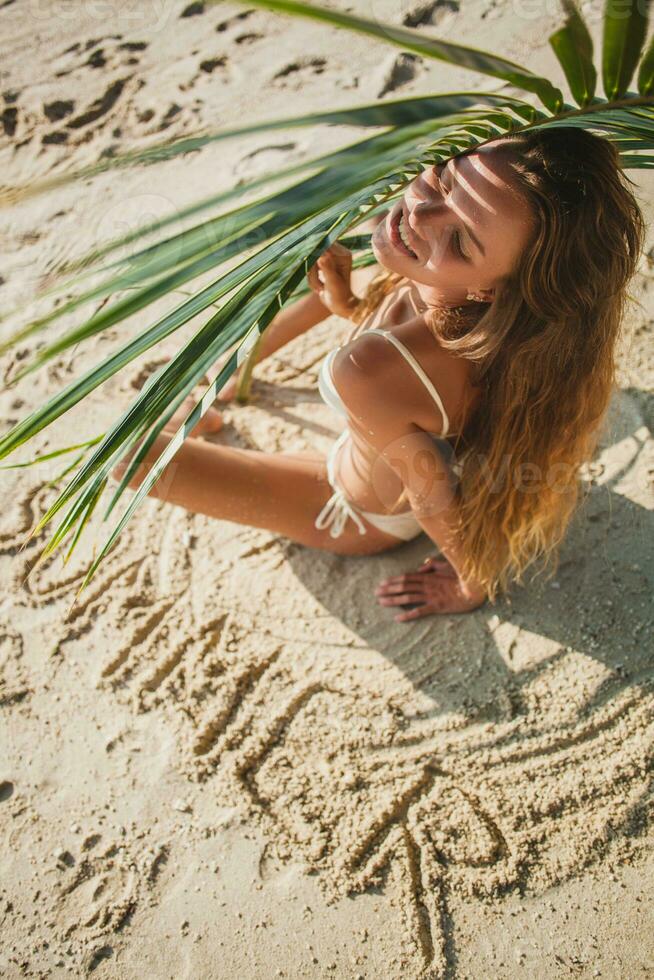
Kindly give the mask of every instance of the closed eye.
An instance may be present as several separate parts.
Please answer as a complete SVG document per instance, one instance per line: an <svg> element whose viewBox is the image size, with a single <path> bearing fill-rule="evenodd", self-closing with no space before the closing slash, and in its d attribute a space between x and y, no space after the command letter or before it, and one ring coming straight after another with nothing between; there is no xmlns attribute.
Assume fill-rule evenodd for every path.
<svg viewBox="0 0 654 980"><path fill-rule="evenodd" d="M464 252L461 246L461 236L458 230L452 237L453 243L456 242L452 247L452 251L462 259L467 262L472 262L471 258ZM439 187L444 198L448 196L449 192L443 185L440 174L438 174L438 179Z"/></svg>
<svg viewBox="0 0 654 980"><path fill-rule="evenodd" d="M459 255L464 261L470 262L471 260L463 251L461 247L461 238L458 230L454 236L452 237L456 239L456 251Z"/></svg>

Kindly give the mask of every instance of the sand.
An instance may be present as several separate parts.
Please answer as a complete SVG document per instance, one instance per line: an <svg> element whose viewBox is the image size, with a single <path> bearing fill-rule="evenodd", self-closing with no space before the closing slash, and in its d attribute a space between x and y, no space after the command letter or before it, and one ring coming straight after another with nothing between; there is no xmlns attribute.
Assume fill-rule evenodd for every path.
<svg viewBox="0 0 654 980"><path fill-rule="evenodd" d="M642 978L654 976L652 549L652 343L654 262L645 255L633 286L617 391L589 479L589 495L566 540L556 581L517 587L494 608L400 624L373 599L378 580L414 566L435 550L424 536L380 558L346 558L303 548L275 534L193 515L148 498L71 611L76 588L112 524L97 514L67 566L57 557L26 578L48 535L19 550L27 531L57 495L47 484L62 468L61 462L0 472L3 506L0 512L0 971L3 977L240 978ZM68 4L0 4L2 122L1 183L55 175L108 154L208 127L433 91L495 88L494 80L415 59L360 38L226 3L200 12L202 4ZM55 262L184 203L350 141L356 131L333 127L258 134L164 164L98 177L12 209L0 248L0 309L9 309L42 283ZM340 426L316 389L319 360L349 326L333 316L256 367L251 403L226 407L218 442L267 450L327 450ZM559 21L557 12L494 2L423 4L367 0L350 8L398 25L406 18L439 35L487 48L560 78L545 40ZM133 398L139 381L199 325L197 321L94 392L11 461L102 433ZM0 393L2 431L148 323L164 303ZM31 337L1 359L3 378L39 341ZM650 224L652 176L631 172ZM588 9L595 38L601 25L595 6Z"/></svg>

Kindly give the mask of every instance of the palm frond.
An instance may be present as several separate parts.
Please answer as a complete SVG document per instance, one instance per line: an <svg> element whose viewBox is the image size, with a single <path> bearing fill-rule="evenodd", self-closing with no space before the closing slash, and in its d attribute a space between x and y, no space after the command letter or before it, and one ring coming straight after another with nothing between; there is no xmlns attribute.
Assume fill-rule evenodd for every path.
<svg viewBox="0 0 654 980"><path fill-rule="evenodd" d="M639 61L646 35L649 10L649 3L644 3L640 0L607 0L604 23L602 62L603 87L607 98L611 100L619 99L626 93Z"/></svg>
<svg viewBox="0 0 654 980"><path fill-rule="evenodd" d="M9 469L29 467L45 461L49 460L76 450L82 448L87 448L95 444L101 440L103 436L97 436L90 440L70 446L61 448L46 454L36 457L28 462L12 464L5 464L0 466L0 469Z"/></svg>
<svg viewBox="0 0 654 980"><path fill-rule="evenodd" d="M101 269L98 273L119 271L10 335L0 346L0 354L17 343L84 305L130 289L130 296L93 317L83 327L72 332L15 374L12 381L16 381L62 350L118 323L192 279L242 253L254 235L260 240L266 240L301 216L304 208L319 208L339 194L337 180L351 180L355 172L363 176L383 172L388 160L398 159L398 148L407 146L419 136L434 133L439 127L430 119L397 127L348 147L321 160L317 172L300 183L209 220L134 253L130 258ZM437 117L443 129L461 119L461 114L450 111ZM503 105L506 101L503 97L480 96L482 103ZM96 258L90 255L81 260L94 271ZM132 232L131 242L149 231ZM76 283L67 281L60 288L68 290ZM446 103L452 109L457 101L449 97ZM125 245L122 241L111 245L112 250ZM469 104L468 96L461 98L461 105ZM98 258L108 253L104 249Z"/></svg>
<svg viewBox="0 0 654 980"><path fill-rule="evenodd" d="M641 62L638 75L638 89L639 93L645 96L651 95L654 90L654 37L652 37L646 52Z"/></svg>
<svg viewBox="0 0 654 980"><path fill-rule="evenodd" d="M567 15L565 24L550 36L549 41L563 69L572 94L578 105L583 106L590 102L595 94L597 75L593 62L593 42L585 22L578 9L575 0L562 0L562 5Z"/></svg>
<svg viewBox="0 0 654 980"><path fill-rule="evenodd" d="M0 188L0 208L10 206L32 197L83 179L89 179L109 171L166 162L178 156L196 152L217 142L283 129L300 128L318 125L344 125L365 128L402 126L412 122L436 118L458 109L485 103L484 93L472 91L411 97L407 99L390 100L341 109L264 121L246 126L171 140L143 149L114 154L88 166L60 174L53 178L33 181L26 185ZM504 95L488 95L489 102L520 102ZM276 179L283 171L279 171L260 178L251 185ZM216 199L210 198L196 205L201 208L212 203L219 203L221 195ZM241 185L234 191L224 192L230 197L243 192L248 185ZM121 242L131 240L127 235Z"/></svg>

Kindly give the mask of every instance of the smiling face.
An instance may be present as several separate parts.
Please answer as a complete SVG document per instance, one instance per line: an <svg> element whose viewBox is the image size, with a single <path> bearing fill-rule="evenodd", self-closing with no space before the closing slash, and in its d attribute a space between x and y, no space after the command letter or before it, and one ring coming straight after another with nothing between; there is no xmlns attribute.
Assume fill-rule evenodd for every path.
<svg viewBox="0 0 654 980"><path fill-rule="evenodd" d="M427 307L464 305L470 292L484 299L492 299L494 290L513 269L529 241L534 228L533 214L526 199L516 188L515 179L506 154L494 142L424 171L411 182L404 195L377 226L372 237L373 252L381 265L413 281Z"/></svg>

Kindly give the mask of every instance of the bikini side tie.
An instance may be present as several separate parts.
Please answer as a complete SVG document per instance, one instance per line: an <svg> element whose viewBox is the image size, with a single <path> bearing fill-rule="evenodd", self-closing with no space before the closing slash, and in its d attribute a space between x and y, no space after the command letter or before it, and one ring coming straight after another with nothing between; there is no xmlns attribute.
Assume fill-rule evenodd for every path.
<svg viewBox="0 0 654 980"><path fill-rule="evenodd" d="M349 515L357 525L360 534L366 534L366 528L360 517L354 510L340 489L336 489L322 509L315 522L315 527L322 530L331 524L330 537L337 538L342 532Z"/></svg>

